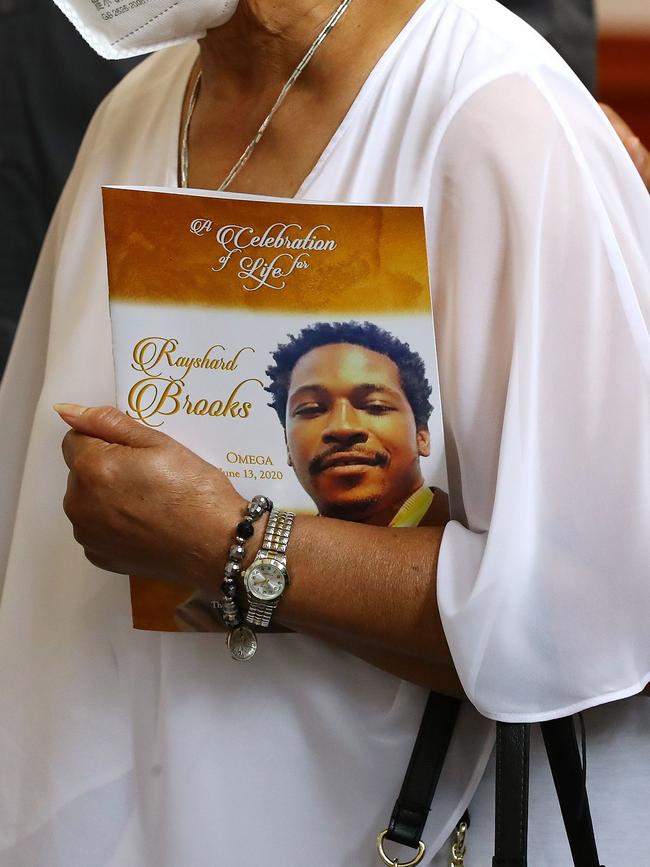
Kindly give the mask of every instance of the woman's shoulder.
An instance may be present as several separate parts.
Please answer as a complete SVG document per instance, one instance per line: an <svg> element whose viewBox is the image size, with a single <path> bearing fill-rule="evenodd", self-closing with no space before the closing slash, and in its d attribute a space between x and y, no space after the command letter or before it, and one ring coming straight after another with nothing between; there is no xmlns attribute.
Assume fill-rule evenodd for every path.
<svg viewBox="0 0 650 867"><path fill-rule="evenodd" d="M551 78L579 92L582 100L591 101L590 96L569 67L554 49L534 29L495 0L425 0L392 48L387 79L399 79L408 97L428 106L431 119L451 112L472 94L485 85L503 79L518 76L532 93L542 79ZM507 84L505 98L511 88ZM519 104L518 109L523 110L526 106Z"/></svg>
<svg viewBox="0 0 650 867"><path fill-rule="evenodd" d="M105 98L98 111L111 120L138 111L138 116L159 113L165 106L171 107L179 92L182 98L189 74L199 52L195 42L157 51L150 55L126 75Z"/></svg>
<svg viewBox="0 0 650 867"><path fill-rule="evenodd" d="M157 185L165 184L171 166L175 165L178 131L185 88L197 53L197 47L195 43L162 50L153 54L132 70L105 98L96 111L90 123L76 161L74 174L92 178L95 184L114 184L133 183Z"/></svg>
<svg viewBox="0 0 650 867"><path fill-rule="evenodd" d="M496 0L425 0L425 18L433 27L430 47L446 66L455 70L455 85L462 86L470 77L490 75L500 70L528 72L541 68L551 69L570 78L576 78L570 68L555 50L535 29Z"/></svg>
<svg viewBox="0 0 650 867"><path fill-rule="evenodd" d="M368 113L378 112L387 117L399 116L401 129L414 131L426 137L432 150L450 122L475 94L483 92L493 120L492 128L498 128L500 115L510 124L524 123L532 129L544 123L551 124L559 106L541 96L562 90L572 94L571 100L592 111L596 103L565 62L545 40L522 20L494 0L425 0L392 46L387 51L370 78L379 85L368 88L375 97Z"/></svg>

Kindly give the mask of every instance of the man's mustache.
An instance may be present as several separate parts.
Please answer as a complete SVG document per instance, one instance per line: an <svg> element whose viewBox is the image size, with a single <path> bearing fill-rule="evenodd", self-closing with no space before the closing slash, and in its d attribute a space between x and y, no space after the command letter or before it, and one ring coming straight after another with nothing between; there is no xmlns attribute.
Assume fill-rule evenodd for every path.
<svg viewBox="0 0 650 867"><path fill-rule="evenodd" d="M387 466L391 457L385 452L356 446L348 447L338 445L329 448L313 458L309 463L308 468L310 474L315 475L333 466L359 463L371 466Z"/></svg>

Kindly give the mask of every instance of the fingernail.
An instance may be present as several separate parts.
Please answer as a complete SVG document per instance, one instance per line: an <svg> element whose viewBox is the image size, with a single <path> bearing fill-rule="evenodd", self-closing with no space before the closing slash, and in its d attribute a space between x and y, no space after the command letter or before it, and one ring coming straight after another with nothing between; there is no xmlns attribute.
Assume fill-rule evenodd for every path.
<svg viewBox="0 0 650 867"><path fill-rule="evenodd" d="M69 418L78 418L86 411L87 407L75 404L67 403L59 403L53 405L54 410L62 416L65 416Z"/></svg>

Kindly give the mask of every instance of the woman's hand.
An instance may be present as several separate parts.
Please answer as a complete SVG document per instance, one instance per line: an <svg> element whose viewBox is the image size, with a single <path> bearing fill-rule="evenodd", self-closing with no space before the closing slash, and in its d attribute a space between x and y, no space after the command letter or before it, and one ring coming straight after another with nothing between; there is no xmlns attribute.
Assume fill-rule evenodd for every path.
<svg viewBox="0 0 650 867"><path fill-rule="evenodd" d="M650 192L650 153L648 150L623 119L609 106L602 104L602 108L621 139L648 189Z"/></svg>
<svg viewBox="0 0 650 867"><path fill-rule="evenodd" d="M169 437L134 421L112 407L85 408L72 405L57 405L58 414L74 429L64 437L63 450L70 473L64 507L89 560L101 568L122 573L155 577L192 585L195 591L176 612L177 623L185 632L203 628L207 624L205 602L217 592L235 526L244 514L246 501L238 495L224 474ZM294 630L313 635L350 652L387 671L431 689L454 695L463 695L437 611L435 574L443 527L387 528L325 518L299 516L292 531L289 570L291 577L290 589L277 612L277 631ZM264 524L260 520L250 544L251 555L259 546Z"/></svg>
<svg viewBox="0 0 650 867"><path fill-rule="evenodd" d="M70 470L63 508L74 527L74 535L93 564L109 571L153 577L190 584L200 590L213 591L220 586L220 572L226 557L228 543L245 505L223 473L165 434L139 424L113 407L86 408L69 404L55 406L62 419L72 427L63 440L63 456Z"/></svg>

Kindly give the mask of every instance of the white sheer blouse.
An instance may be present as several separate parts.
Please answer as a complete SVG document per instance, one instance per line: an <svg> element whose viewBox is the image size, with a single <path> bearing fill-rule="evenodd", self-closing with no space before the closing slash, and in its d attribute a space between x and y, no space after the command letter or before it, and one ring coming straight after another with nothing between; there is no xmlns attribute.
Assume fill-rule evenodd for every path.
<svg viewBox="0 0 650 867"><path fill-rule="evenodd" d="M645 864L650 845L647 823L633 820L648 802L650 701L641 698L595 707L639 692L650 677L650 456L650 339L650 198L605 117L557 55L530 29L491 0L426 0L379 62L298 195L319 200L422 204L426 214L454 522L445 530L437 580L444 627L466 692L483 716L508 720L542 719L588 708L592 801L604 864L620 864L619 840L626 838L626 860ZM234 670L215 635L150 635L130 629L128 585L86 563L60 508L66 473L58 451L63 428L50 408L54 401L111 402L114 396L99 187L103 184L174 185L180 104L196 49L183 47L156 54L133 72L97 111L48 235L0 395L2 488L0 566L5 574L0 613L0 867L205 867L234 862L243 867L282 863L327 867L374 865L374 836L385 824L404 772L425 700L424 691L301 635L275 636L253 667ZM491 723L467 704L450 751L425 837L432 858L475 793L470 863L489 863ZM547 772L535 753L530 863L556 865L569 863Z"/></svg>

